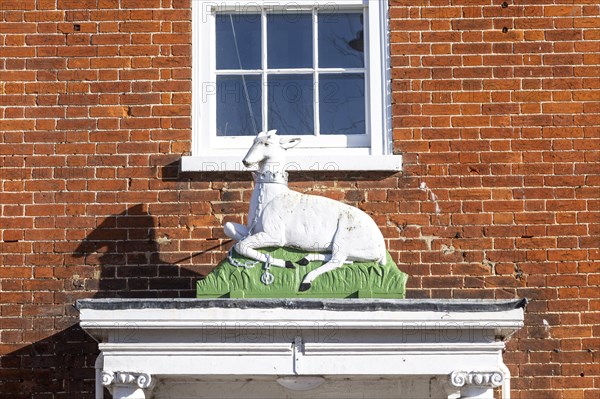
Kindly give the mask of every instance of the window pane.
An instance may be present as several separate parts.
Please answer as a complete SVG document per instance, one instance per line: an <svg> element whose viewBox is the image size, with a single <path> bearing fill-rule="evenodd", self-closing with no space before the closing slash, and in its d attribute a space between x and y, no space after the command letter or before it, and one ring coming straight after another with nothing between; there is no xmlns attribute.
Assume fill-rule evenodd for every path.
<svg viewBox="0 0 600 399"><path fill-rule="evenodd" d="M278 134L314 134L314 99L313 80L312 75L270 75L268 79L268 129L278 129Z"/></svg>
<svg viewBox="0 0 600 399"><path fill-rule="evenodd" d="M217 69L261 69L261 18L260 14L217 14L216 19L216 61ZM236 49L236 40L237 42L237 52Z"/></svg>
<svg viewBox="0 0 600 399"><path fill-rule="evenodd" d="M364 55L363 20L362 13L319 13L318 18L319 66L323 68L332 68L336 67L353 68L360 68L364 67Z"/></svg>
<svg viewBox="0 0 600 399"><path fill-rule="evenodd" d="M366 133L365 115L365 82L363 74L321 74L319 80L320 133L325 135L328 134L362 134Z"/></svg>
<svg viewBox="0 0 600 399"><path fill-rule="evenodd" d="M261 110L262 93L261 92L261 77L245 75L245 79L248 90L248 95L252 109L252 116L250 113L241 75L237 76L217 76L217 136L223 136L256 135L261 128L262 123ZM256 129L253 124L252 117L254 117Z"/></svg>
<svg viewBox="0 0 600 399"><path fill-rule="evenodd" d="M312 43L312 15L295 11L281 14L268 14L267 19L268 33L267 31L268 51L267 55L269 68L313 68Z"/></svg>

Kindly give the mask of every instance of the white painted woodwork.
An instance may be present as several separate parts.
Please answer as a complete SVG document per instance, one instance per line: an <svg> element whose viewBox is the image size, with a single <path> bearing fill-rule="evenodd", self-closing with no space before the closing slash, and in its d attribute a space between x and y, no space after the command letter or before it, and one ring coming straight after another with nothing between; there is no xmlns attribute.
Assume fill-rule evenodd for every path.
<svg viewBox="0 0 600 399"><path fill-rule="evenodd" d="M211 300L209 307L203 305L207 300L169 300L87 300L79 302L81 327L98 341L102 356L99 360L104 385L111 390L115 399L134 398L138 399L237 398L401 398L405 397L434 398L492 398L494 388L503 386L503 399L509 398L509 372L502 360L503 343L523 325L523 308L494 311L449 311L378 309L378 304L398 302L420 304L419 300L344 300L357 306L349 309L332 306L296 306L297 300L261 300L265 306L247 306L252 300ZM333 300L302 300L307 303L340 303Z"/></svg>
<svg viewBox="0 0 600 399"><path fill-rule="evenodd" d="M299 171L308 172L365 171L397 172L402 170L402 155L368 155L370 151L358 149L349 149L350 153L346 154L339 154L334 151L328 151L324 153L315 153L314 149L308 148L296 148L296 155L289 156L285 168L291 172ZM219 156L217 150L213 155L199 156L182 156L181 161L181 172L238 172L256 170L256 168L245 168L241 161L244 155L245 151L241 149L236 149Z"/></svg>

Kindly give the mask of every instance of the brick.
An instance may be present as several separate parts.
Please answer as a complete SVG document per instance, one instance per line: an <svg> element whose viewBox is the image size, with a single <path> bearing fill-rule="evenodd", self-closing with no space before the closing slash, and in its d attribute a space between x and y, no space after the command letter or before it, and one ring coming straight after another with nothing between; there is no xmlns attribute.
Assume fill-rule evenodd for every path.
<svg viewBox="0 0 600 399"><path fill-rule="evenodd" d="M583 56L580 54L552 54L548 55L543 55L543 63L546 65L567 65L571 66L574 65L583 64Z"/></svg>
<svg viewBox="0 0 600 399"><path fill-rule="evenodd" d="M90 108L90 116L95 117L127 117L129 112L129 108L125 106L107 106L105 107L94 107Z"/></svg>
<svg viewBox="0 0 600 399"><path fill-rule="evenodd" d="M0 33L4 34L11 33L19 34L28 33L36 33L36 23L16 23L8 22L6 23L0 22Z"/></svg>
<svg viewBox="0 0 600 399"><path fill-rule="evenodd" d="M98 0L58 0L57 5L58 9L86 9L95 8Z"/></svg>
<svg viewBox="0 0 600 399"><path fill-rule="evenodd" d="M576 41L582 39L582 30L549 30L545 32L545 39L552 42L555 41Z"/></svg>
<svg viewBox="0 0 600 399"><path fill-rule="evenodd" d="M26 44L31 46L42 45L64 45L66 41L64 35L27 35L25 38Z"/></svg>
<svg viewBox="0 0 600 399"><path fill-rule="evenodd" d="M524 40L524 32L521 30L510 30L505 33L500 30L498 31L485 31L483 34L483 40L486 42L516 42Z"/></svg>
<svg viewBox="0 0 600 399"><path fill-rule="evenodd" d="M191 34L158 34L154 35L152 39L154 44L191 44L191 38L192 40Z"/></svg>
<svg viewBox="0 0 600 399"><path fill-rule="evenodd" d="M578 18L574 19L574 27L577 28L596 28L600 27L600 25L597 18Z"/></svg>
<svg viewBox="0 0 600 399"><path fill-rule="evenodd" d="M583 250L552 250L548 252L548 259L552 261L577 260L583 260L587 259L587 251ZM585 278L584 281L585 284Z"/></svg>
<svg viewBox="0 0 600 399"><path fill-rule="evenodd" d="M160 50L158 46L146 45L140 45L138 46L134 45L129 46L122 46L119 51L119 55L124 56L158 56Z"/></svg>
<svg viewBox="0 0 600 399"><path fill-rule="evenodd" d="M161 4L161 0L123 0L122 3L122 7L125 8L134 8L132 9L141 8L160 8Z"/></svg>
<svg viewBox="0 0 600 399"><path fill-rule="evenodd" d="M160 26L159 22L122 22L119 26L120 32L137 32L135 33L144 32L160 32Z"/></svg>
<svg viewBox="0 0 600 399"><path fill-rule="evenodd" d="M591 328L586 326L570 326L568 327L558 327L552 328L552 336L555 338L562 338L571 337L569 338L578 337L591 337Z"/></svg>
<svg viewBox="0 0 600 399"><path fill-rule="evenodd" d="M422 35L422 42L460 42L460 33L456 32L424 32Z"/></svg>
<svg viewBox="0 0 600 399"><path fill-rule="evenodd" d="M41 58L37 59L31 59L27 60L27 69L41 70L48 69L62 69L66 68L66 59L58 58Z"/></svg>
<svg viewBox="0 0 600 399"><path fill-rule="evenodd" d="M460 19L452 21L452 29L457 30L474 30L478 31L483 30L488 30L492 28L492 21L488 19Z"/></svg>

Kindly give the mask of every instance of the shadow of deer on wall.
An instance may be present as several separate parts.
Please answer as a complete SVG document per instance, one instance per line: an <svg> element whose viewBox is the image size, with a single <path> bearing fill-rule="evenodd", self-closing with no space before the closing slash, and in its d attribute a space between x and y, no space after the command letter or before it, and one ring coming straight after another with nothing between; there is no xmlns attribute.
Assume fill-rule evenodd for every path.
<svg viewBox="0 0 600 399"><path fill-rule="evenodd" d="M48 316L51 324L39 323L39 327L34 326L28 338L34 343L0 356L0 399L29 399L48 394L83 399L94 399L94 366L98 353L97 344L78 325L78 315L72 304L79 298L99 298L122 297L153 298L161 297L168 298L195 297L195 282L209 272L212 266L205 260L214 258L208 255L228 243L222 240L199 242L205 249L190 255L175 253L173 262L165 261L158 235L156 218L148 212L145 205L139 204L130 207L118 214L105 217L77 246L71 254L63 254L79 275L65 278L65 290L56 294L64 304L64 314L60 318Z"/></svg>

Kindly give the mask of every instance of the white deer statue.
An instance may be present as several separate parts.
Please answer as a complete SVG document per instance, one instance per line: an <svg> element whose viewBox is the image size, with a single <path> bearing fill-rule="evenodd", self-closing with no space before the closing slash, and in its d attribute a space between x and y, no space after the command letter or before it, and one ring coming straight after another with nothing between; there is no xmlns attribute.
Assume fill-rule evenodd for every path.
<svg viewBox="0 0 600 399"><path fill-rule="evenodd" d="M319 260L327 262L308 273L303 280L299 290L304 291L310 289L312 282L319 276L353 261L364 262L375 261L383 265L386 261L386 250L383 236L373 219L359 209L325 197L304 194L290 190L287 185L287 173L285 169L286 150L294 147L300 142L300 138L281 138L274 131L260 132L242 162L247 167L258 164L258 171L255 175L255 185L251 199L247 226L229 222L224 225L225 235L237 241L234 247L235 251L245 257L277 267L296 268L290 260L274 259L269 255L257 251L258 248L287 246L313 253L308 255L297 263L304 266L313 261Z"/></svg>

